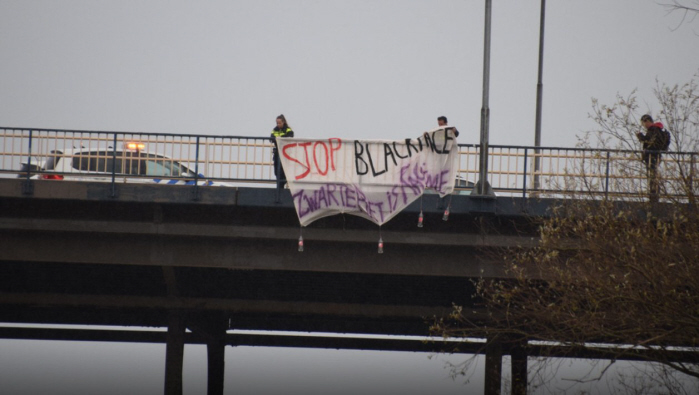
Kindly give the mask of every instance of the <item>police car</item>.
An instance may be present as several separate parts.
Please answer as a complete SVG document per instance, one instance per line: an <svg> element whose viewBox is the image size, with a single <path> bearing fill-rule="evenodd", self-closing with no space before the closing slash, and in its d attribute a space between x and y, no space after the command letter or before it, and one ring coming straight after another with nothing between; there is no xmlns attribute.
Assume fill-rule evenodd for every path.
<svg viewBox="0 0 699 395"><path fill-rule="evenodd" d="M65 180L111 182L111 177L114 172L117 182L134 183L155 183L171 185L194 185L196 177L198 185L213 186L229 186L225 183L208 181L202 173L197 175L194 171L181 163L165 155L144 151L146 145L142 143L125 143L122 149L102 148L86 148L55 150L47 157L36 161L32 157L31 166L28 162L23 163L19 177L24 177L27 171L40 173L32 176L31 179L56 180Z"/></svg>

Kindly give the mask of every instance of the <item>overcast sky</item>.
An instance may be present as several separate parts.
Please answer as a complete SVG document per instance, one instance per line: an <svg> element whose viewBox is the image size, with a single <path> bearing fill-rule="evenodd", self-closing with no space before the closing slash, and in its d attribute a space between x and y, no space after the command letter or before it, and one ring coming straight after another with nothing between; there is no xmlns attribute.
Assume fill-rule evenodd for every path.
<svg viewBox="0 0 699 395"><path fill-rule="evenodd" d="M363 139L404 139L435 127L437 115L445 115L461 132L459 143L478 143L482 100L484 0L370 0L139 1L0 0L0 126L190 134L268 136L278 114L285 114L297 137ZM680 27L680 15L668 15L656 0L560 0L547 3L544 69L543 146L574 146L577 136L595 126L588 118L592 96L610 104L618 92L625 95L637 87L642 109L655 114L659 108L651 95L656 79L673 84L687 82L699 69L699 21ZM490 144L533 145L534 139L540 0L493 0L490 108ZM367 385L350 392L378 393L373 373L388 380L412 379L445 387L441 393L465 393L462 384L449 381L442 361L428 359L424 354L303 351L281 365L289 350L257 349L245 354L242 348L228 352L227 379L252 367L257 369L237 377L227 388L249 385L253 393L279 376L284 383L306 375L283 368L309 366L308 375L320 370L329 381L357 377L348 382ZM24 388L37 383L7 368L35 354L40 361L62 361L80 371L79 359L66 358L61 345L46 346L46 342L0 342L0 386L14 380L14 388ZM110 346L101 357L132 369L163 375L164 346ZM425 388L410 381L403 394L425 394ZM206 360L194 351L187 356L189 367ZM317 393L326 393L318 380L304 378ZM162 376L157 376L155 393L161 393ZM93 347L74 349L100 355ZM298 355L309 356L297 366ZM68 386L75 378L57 382ZM329 360L355 365L332 365ZM139 355L158 356L153 361Z"/></svg>
<svg viewBox="0 0 699 395"><path fill-rule="evenodd" d="M399 139L414 136L435 126L438 115L446 115L462 132L460 143L478 143L482 102L484 1L440 0L174 1L70 1L0 0L0 126L178 133L268 136L276 116L283 112L298 136ZM680 15L668 15L656 0L548 1L546 19L542 144L571 147L576 135L595 126L587 118L592 96L610 103L617 92L625 94L638 87L642 105L658 111L651 94L656 78L671 83L688 81L699 68L699 23L679 27ZM491 144L533 145L534 138L540 0L495 0L493 5L490 109Z"/></svg>

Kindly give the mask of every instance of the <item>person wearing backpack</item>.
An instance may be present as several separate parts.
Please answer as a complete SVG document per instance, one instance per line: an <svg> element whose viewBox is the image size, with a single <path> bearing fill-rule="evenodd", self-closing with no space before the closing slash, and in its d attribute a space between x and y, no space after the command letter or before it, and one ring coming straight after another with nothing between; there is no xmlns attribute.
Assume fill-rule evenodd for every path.
<svg viewBox="0 0 699 395"><path fill-rule="evenodd" d="M649 192L649 198L651 202L657 202L659 194L659 184L657 172L657 166L661 160L661 152L668 149L669 143L669 132L665 131L662 122L654 122L650 115L646 114L641 117L641 124L646 129L646 133L638 132L637 137L642 143L643 148L642 159L646 166L647 172Z"/></svg>

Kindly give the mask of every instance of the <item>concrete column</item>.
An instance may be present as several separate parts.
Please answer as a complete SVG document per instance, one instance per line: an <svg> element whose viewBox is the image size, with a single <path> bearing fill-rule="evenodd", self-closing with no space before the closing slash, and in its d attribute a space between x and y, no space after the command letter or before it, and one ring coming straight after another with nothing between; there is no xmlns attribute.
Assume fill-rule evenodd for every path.
<svg viewBox="0 0 699 395"><path fill-rule="evenodd" d="M182 379L184 348L184 342L185 328L184 321L181 315L176 312L170 313L168 329L166 340L166 356L165 379L165 384L164 395L182 395L183 390Z"/></svg>
<svg viewBox="0 0 699 395"><path fill-rule="evenodd" d="M224 339L225 335L225 329L221 331L220 336L213 336L207 340L208 383L207 388L207 395L223 395L224 391L225 356L225 343Z"/></svg>
<svg viewBox="0 0 699 395"><path fill-rule="evenodd" d="M502 365L502 346L498 338L494 339L488 339L486 347L485 379L484 395L501 395Z"/></svg>
<svg viewBox="0 0 699 395"><path fill-rule="evenodd" d="M511 355L511 372L512 380L511 395L526 395L527 391L528 378L527 374L528 370L526 349L521 344L512 348Z"/></svg>
<svg viewBox="0 0 699 395"><path fill-rule="evenodd" d="M215 314L211 315L201 315L196 318L190 317L189 327L195 334L205 341L207 348L207 395L223 395L224 391L225 355L226 335L226 331L228 327L228 320L224 317Z"/></svg>

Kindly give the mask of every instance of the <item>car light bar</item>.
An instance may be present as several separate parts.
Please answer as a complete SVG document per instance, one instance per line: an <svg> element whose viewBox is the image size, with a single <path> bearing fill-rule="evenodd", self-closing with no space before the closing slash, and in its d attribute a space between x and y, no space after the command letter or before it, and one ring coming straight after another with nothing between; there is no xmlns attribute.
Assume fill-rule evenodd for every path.
<svg viewBox="0 0 699 395"><path fill-rule="evenodd" d="M132 142L128 142L130 143L126 143L126 148L130 150L142 150L145 148L145 144L144 143Z"/></svg>

